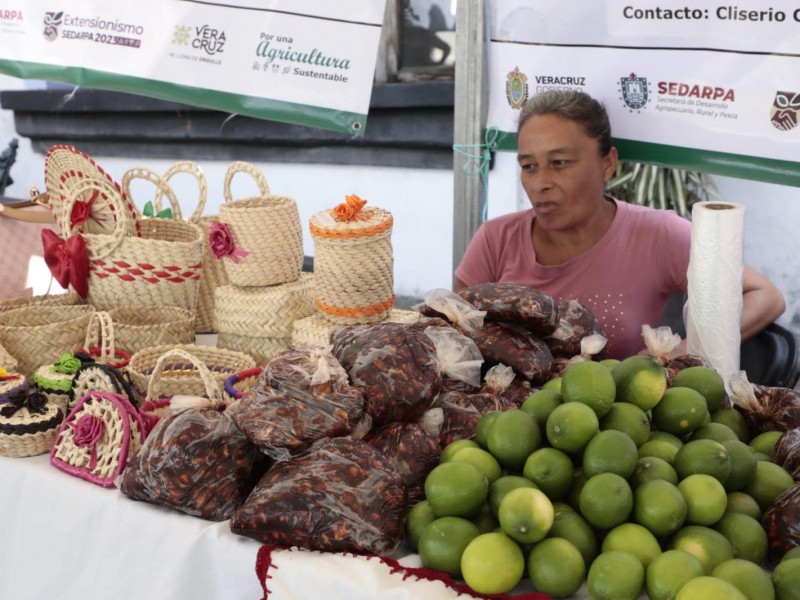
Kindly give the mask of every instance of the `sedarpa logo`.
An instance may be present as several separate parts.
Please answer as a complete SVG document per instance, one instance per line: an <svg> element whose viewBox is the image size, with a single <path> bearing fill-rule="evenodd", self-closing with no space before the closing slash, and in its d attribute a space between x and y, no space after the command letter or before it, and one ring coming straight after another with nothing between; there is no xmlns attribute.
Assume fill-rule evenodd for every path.
<svg viewBox="0 0 800 600"><path fill-rule="evenodd" d="M299 50L292 47L291 43L291 39L288 39L289 45L285 47L279 47L274 40L263 40L257 45L256 56L267 59L268 65L278 60L330 68L345 70L350 70L350 60L326 55L316 48Z"/></svg>

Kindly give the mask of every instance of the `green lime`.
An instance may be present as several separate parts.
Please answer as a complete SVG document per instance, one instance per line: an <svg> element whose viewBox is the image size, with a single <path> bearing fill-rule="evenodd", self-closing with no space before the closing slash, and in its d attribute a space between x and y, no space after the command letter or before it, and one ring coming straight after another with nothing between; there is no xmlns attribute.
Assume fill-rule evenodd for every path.
<svg viewBox="0 0 800 600"><path fill-rule="evenodd" d="M794 558L800 558L800 546L795 546L784 554L781 558L781 562L787 560Z"/></svg>
<svg viewBox="0 0 800 600"><path fill-rule="evenodd" d="M658 541L651 531L641 525L634 523L624 523L613 528L606 534L601 547L602 553L614 550L626 551L636 556L646 569L650 562L662 552Z"/></svg>
<svg viewBox="0 0 800 600"><path fill-rule="evenodd" d="M546 390L550 390L555 391L561 393L562 377L556 377L549 380L541 386L541 389Z"/></svg>
<svg viewBox="0 0 800 600"><path fill-rule="evenodd" d="M599 419L609 412L614 401L616 393L614 378L608 368L593 361L575 362L567 368L562 377L561 392L564 403L579 402L591 407Z"/></svg>
<svg viewBox="0 0 800 600"><path fill-rule="evenodd" d="M488 501L493 513L497 515L500 503L505 495L512 490L521 487L535 488L536 486L531 480L523 476L511 475L506 475L499 478L490 484Z"/></svg>
<svg viewBox="0 0 800 600"><path fill-rule="evenodd" d="M684 527L674 534L669 543L670 549L682 550L690 553L697 557L703 565L706 572L709 576L719 564L733 558L733 550L729 541L720 533L711 528L695 525L690 525Z"/></svg>
<svg viewBox="0 0 800 600"><path fill-rule="evenodd" d="M754 451L763 453L769 456L771 461L774 457L776 444L784 432L779 431L767 431L769 432L764 432L751 439L749 445Z"/></svg>
<svg viewBox="0 0 800 600"><path fill-rule="evenodd" d="M444 463L450 461L454 453L462 448L467 447L480 448L479 444L475 441L470 439L459 439L448 444L442 451L439 462Z"/></svg>
<svg viewBox="0 0 800 600"><path fill-rule="evenodd" d="M636 405L623 402L615 402L608 413L600 421L600 429L605 430L609 429L618 430L628 434L635 443L637 447L640 446L648 440L651 432L650 420L646 413Z"/></svg>
<svg viewBox="0 0 800 600"><path fill-rule="evenodd" d="M690 475L701 473L711 475L724 485L731 472L730 458L725 448L721 443L708 439L699 439L687 442L678 451L673 462L674 467L680 479L684 479Z"/></svg>
<svg viewBox="0 0 800 600"><path fill-rule="evenodd" d="M586 565L590 565L598 554L598 542L594 531L587 521L579 514L571 509L560 509L555 505L555 514L553 524L547 536L567 539L578 548L584 559Z"/></svg>
<svg viewBox="0 0 800 600"><path fill-rule="evenodd" d="M630 479L631 485L634 489L646 481L661 479L677 485L678 481L678 476L673 467L666 461L660 458L652 456L639 458L633 475Z"/></svg>
<svg viewBox="0 0 800 600"><path fill-rule="evenodd" d="M429 524L436 520L436 516L427 500L422 500L414 505L409 511L404 527L406 540L415 552L417 551L419 539L425 527Z"/></svg>
<svg viewBox="0 0 800 600"><path fill-rule="evenodd" d="M711 412L718 410L726 394L723 379L719 373L712 368L701 366L695 366L682 369L672 378L671 387L685 387L694 389L704 396L707 404L708 411Z"/></svg>
<svg viewBox="0 0 800 600"><path fill-rule="evenodd" d="M548 418L546 425L546 436L551 445L556 448L569 453L576 453L582 451L591 438L599 432L599 421L595 412L588 405L578 402L569 402L560 405L554 409Z"/></svg>
<svg viewBox="0 0 800 600"><path fill-rule="evenodd" d="M629 435L621 431L610 429L598 433L590 440L584 449L582 464L585 473L590 477L597 474L608 472L615 473L627 480L636 470L638 462L638 451L636 445Z"/></svg>
<svg viewBox="0 0 800 600"><path fill-rule="evenodd" d="M732 441L721 442L730 458L731 471L723 485L727 491L735 491L744 489L755 475L756 465L757 462L749 446L738 440Z"/></svg>
<svg viewBox="0 0 800 600"><path fill-rule="evenodd" d="M712 525L721 519L727 506L727 495L723 486L717 479L710 475L704 474L692 474L679 482L678 487L686 502L687 508L687 523L699 525Z"/></svg>
<svg viewBox="0 0 800 600"><path fill-rule="evenodd" d="M521 470L528 456L541 445L541 433L534 417L528 413L519 409L509 409L497 416L487 435L487 448L503 467L513 470Z"/></svg>
<svg viewBox="0 0 800 600"><path fill-rule="evenodd" d="M703 565L697 557L687 552L679 550L667 550L652 560L646 571L646 589L649 600L673 600L682 586L692 579L706 574Z"/></svg>
<svg viewBox="0 0 800 600"><path fill-rule="evenodd" d="M536 542L546 537L553 523L554 517L554 510L551 502L543 492L534 488L521 487L508 492L500 503L498 511L498 519L503 532L519 543L531 543Z"/></svg>
<svg viewBox="0 0 800 600"><path fill-rule="evenodd" d="M476 432L475 439L479 446L485 449L487 448L487 439L488 433L497 417L503 412L499 410L491 410L481 415L476 425L475 434Z"/></svg>
<svg viewBox="0 0 800 600"><path fill-rule="evenodd" d="M479 594L504 594L514 588L520 581L525 571L525 561L522 551L516 542L502 532L492 532L479 535L469 543L462 554L461 565L462 576L469 587Z"/></svg>
<svg viewBox="0 0 800 600"><path fill-rule="evenodd" d="M613 369L612 374L615 382L617 401L634 404L644 411L650 410L660 402L667 387L666 371L654 358L644 355L635 355L625 359Z"/></svg>
<svg viewBox="0 0 800 600"><path fill-rule="evenodd" d="M471 464L484 474L490 484L502 475L502 469L496 458L489 452L481 448L477 448L465 447L455 452L452 456L450 462L465 462Z"/></svg>
<svg viewBox="0 0 800 600"><path fill-rule="evenodd" d="M766 557L768 546L767 534L759 522L751 517L740 513L727 513L713 526L716 530L723 534L730 543L733 549L734 558L740 558L758 564L762 563Z"/></svg>
<svg viewBox="0 0 800 600"><path fill-rule="evenodd" d="M730 407L722 407L711 414L711 422L724 424L734 431L740 441L748 443L750 439L750 435L748 427L744 417L737 409Z"/></svg>
<svg viewBox="0 0 800 600"><path fill-rule="evenodd" d="M699 392L690 388L673 387L666 390L661 400L652 410L652 422L657 429L679 436L684 436L691 433L703 424L708 415L708 411L705 399Z"/></svg>
<svg viewBox="0 0 800 600"><path fill-rule="evenodd" d="M553 410L562 403L562 397L560 393L554 390L540 389L529 396L521 406L521 410L529 413L534 417L541 430L545 428L547 419Z"/></svg>
<svg viewBox="0 0 800 600"><path fill-rule="evenodd" d="M640 560L629 552L615 550L601 553L592 564L589 570L587 578L587 589L592 600L634 600L639 596L644 584L644 568Z"/></svg>
<svg viewBox="0 0 800 600"><path fill-rule="evenodd" d="M569 490L573 482L574 467L572 461L568 455L559 449L547 447L536 450L527 458L522 471L524 477L530 480L553 501L562 499Z"/></svg>
<svg viewBox="0 0 800 600"><path fill-rule="evenodd" d="M709 600L714 599L737 600L749 600L735 586L725 580L709 576L703 576L692 579L681 588L676 597L676 600Z"/></svg>
<svg viewBox="0 0 800 600"><path fill-rule="evenodd" d="M688 508L684 497L677 486L665 480L656 479L644 483L634 490L634 500L633 519L645 527L656 536L664 536L672 534L682 527L688 514Z"/></svg>
<svg viewBox="0 0 800 600"><path fill-rule="evenodd" d="M601 529L610 529L626 521L633 508L633 494L627 481L619 475L612 473L602 473L588 478L580 493L579 504L581 515L594 527Z"/></svg>
<svg viewBox="0 0 800 600"><path fill-rule="evenodd" d="M554 537L545 539L535 545L528 556L527 563L529 576L537 591L556 598L563 598L573 595L582 586L586 573L586 568L584 558L576 546L566 539Z"/></svg>
<svg viewBox="0 0 800 600"><path fill-rule="evenodd" d="M759 566L751 562L735 558L717 565L711 576L724 580L733 585L749 600L774 600L775 596L774 588L769 574Z"/></svg>
<svg viewBox="0 0 800 600"><path fill-rule="evenodd" d="M689 439L694 440L707 439L722 443L726 441L739 441L737 434L728 426L720 423L710 422L701 426L692 433Z"/></svg>
<svg viewBox="0 0 800 600"><path fill-rule="evenodd" d="M728 499L726 509L726 513L730 512L744 514L749 516L760 522L762 514L759 505L753 497L742 491L733 491L727 493Z"/></svg>
<svg viewBox="0 0 800 600"><path fill-rule="evenodd" d="M434 521L424 528L419 541L418 552L423 566L447 573L456 577L460 577L461 573L460 567L462 554L469 543L480 534L479 530L472 522L460 517L443 517Z"/></svg>
<svg viewBox="0 0 800 600"><path fill-rule="evenodd" d="M790 474L780 466L771 462L757 461L755 472L752 479L744 491L755 499L763 512L770 506L781 493L793 486L794 482Z"/></svg>
<svg viewBox="0 0 800 600"><path fill-rule="evenodd" d="M660 458L669 464L672 464L679 449L670 442L658 439L650 439L638 448L638 454L639 458L652 457Z"/></svg>
<svg viewBox="0 0 800 600"><path fill-rule="evenodd" d="M780 562L775 568L772 573L772 579L777 600L796 600L800 599L800 558L791 558Z"/></svg>
<svg viewBox="0 0 800 600"><path fill-rule="evenodd" d="M427 476L424 484L425 496L437 517L450 516L470 517L476 514L488 497L488 481L484 473L471 464L464 462L446 462L435 467Z"/></svg>
<svg viewBox="0 0 800 600"><path fill-rule="evenodd" d="M480 533L485 533L493 531L499 528L499 522L496 515L490 506L489 502L485 502L476 514L469 519L478 529Z"/></svg>

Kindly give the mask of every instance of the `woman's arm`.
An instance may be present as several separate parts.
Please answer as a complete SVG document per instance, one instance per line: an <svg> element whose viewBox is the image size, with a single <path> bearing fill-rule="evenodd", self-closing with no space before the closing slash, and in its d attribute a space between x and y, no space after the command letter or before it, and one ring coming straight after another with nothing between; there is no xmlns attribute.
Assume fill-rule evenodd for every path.
<svg viewBox="0 0 800 600"><path fill-rule="evenodd" d="M743 305L740 322L741 338L743 342L755 336L782 315L786 306L782 292L768 279L745 264L743 278Z"/></svg>

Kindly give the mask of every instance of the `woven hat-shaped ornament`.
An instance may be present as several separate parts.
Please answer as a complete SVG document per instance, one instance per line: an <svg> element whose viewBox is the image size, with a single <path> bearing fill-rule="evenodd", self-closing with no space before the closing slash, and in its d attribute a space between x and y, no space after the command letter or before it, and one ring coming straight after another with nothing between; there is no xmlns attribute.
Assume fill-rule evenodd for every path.
<svg viewBox="0 0 800 600"><path fill-rule="evenodd" d="M0 455L14 457L28 457L46 453L52 445L58 429L64 418L62 408L56 403L51 401L42 393L27 389L18 389L16 393L0 406Z"/></svg>
<svg viewBox="0 0 800 600"><path fill-rule="evenodd" d="M365 206L366 201L355 195L348 195L345 201L334 208L316 213L310 220L310 231L315 245L314 268L317 294L315 304L320 313L332 322L343 325L372 323L384 320L394 304L393 277L393 255L391 243L393 220L392 215L384 209Z"/></svg>
<svg viewBox="0 0 800 600"><path fill-rule="evenodd" d="M109 175L90 157L76 148L68 145L54 145L48 151L45 157L45 182L47 194L43 196L38 196L34 199L49 206L62 232L73 230L81 233L112 234L115 230L117 221L121 221L125 235L139 236L138 212L120 184ZM75 202L71 202L76 187L88 181L99 181L110 185L92 188L83 186ZM126 210L129 214L120 220L117 210Z"/></svg>

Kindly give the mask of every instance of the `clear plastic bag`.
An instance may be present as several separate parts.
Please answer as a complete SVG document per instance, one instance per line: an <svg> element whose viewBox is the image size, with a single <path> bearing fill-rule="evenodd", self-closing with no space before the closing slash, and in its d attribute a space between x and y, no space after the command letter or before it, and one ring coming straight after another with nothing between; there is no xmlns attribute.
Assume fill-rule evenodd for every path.
<svg viewBox="0 0 800 600"><path fill-rule="evenodd" d="M554 357L570 358L581 353L580 343L583 338L593 334L599 334L605 337L605 334L591 311L576 299L559 302L558 307L558 326L552 334L543 339L550 349ZM605 357L605 349L596 356L596 361Z"/></svg>
<svg viewBox="0 0 800 600"><path fill-rule="evenodd" d="M120 487L122 492L131 498L175 509L188 514L215 521L227 520L247 496L263 470L265 459L236 426L227 412L211 409L186 408L181 410L171 410L162 416L142 446L129 462L122 476Z"/></svg>
<svg viewBox="0 0 800 600"><path fill-rule="evenodd" d="M483 324L486 312L477 308L465 300L459 295L449 290L437 288L426 292L424 296L424 304L413 307L427 316L443 318L463 331L469 333L477 331Z"/></svg>
<svg viewBox="0 0 800 600"><path fill-rule="evenodd" d="M543 383L548 379L552 364L553 356L550 350L544 341L518 326L511 324L486 321L481 329L472 336L485 360L487 365L503 364L511 367L526 379L536 383Z"/></svg>
<svg viewBox="0 0 800 600"><path fill-rule="evenodd" d="M384 555L392 553L401 543L407 503L405 482L388 458L364 441L345 437L320 440L305 452L289 461L277 463L263 476L245 502L233 515L230 526L232 531L267 544L291 546L321 551L362 553Z"/></svg>
<svg viewBox="0 0 800 600"><path fill-rule="evenodd" d="M453 328L447 327L427 327L424 333L433 341L436 352L436 359L443 377L453 380L463 382L476 388L480 385L481 367L484 361L479 349L474 341Z"/></svg>
<svg viewBox="0 0 800 600"><path fill-rule="evenodd" d="M742 371L737 375L730 377L731 399L735 406L739 408L748 423L751 433L756 434L768 431L786 431L800 427L800 396L793 390L786 388L762 386L752 384L748 381L746 373Z"/></svg>
<svg viewBox="0 0 800 600"><path fill-rule="evenodd" d="M443 412L441 408L432 408L427 411L418 422L410 423L394 423L367 435L365 441L388 457L393 465L405 480L408 496L408 506L424 499L424 483L428 474L438 463L441 452L440 436L443 420Z"/></svg>
<svg viewBox="0 0 800 600"><path fill-rule="evenodd" d="M514 283L486 283L460 289L457 294L479 310L486 312L486 318L494 321L512 323L520 326L539 337L545 337L555 332L558 324L558 309L553 297L544 292L528 286Z"/></svg>
<svg viewBox="0 0 800 600"><path fill-rule="evenodd" d="M494 366L488 370L484 378L484 383L479 392L491 394L500 397L517 407L521 406L534 390L529 381L517 377L513 369L505 365L500 364Z"/></svg>
<svg viewBox="0 0 800 600"><path fill-rule="evenodd" d="M783 433L776 445L774 460L775 463L783 467L786 471L790 473L795 481L800 481L800 428L793 428Z"/></svg>
<svg viewBox="0 0 800 600"><path fill-rule="evenodd" d="M422 318L412 324L384 323L343 327L334 330L331 334L334 355L348 373L351 384L364 392L366 410L377 427L396 422L414 421L430 408L442 385L442 375L436 356L436 348L432 339L424 331L429 327L450 327L441 319Z"/></svg>
<svg viewBox="0 0 800 600"><path fill-rule="evenodd" d="M349 384L346 372L327 348L300 345L286 347L267 364L253 387L246 392L231 412L236 424L258 448L275 460L287 460L321 438L348 435L362 418L365 404L361 391Z"/></svg>
<svg viewBox="0 0 800 600"><path fill-rule="evenodd" d="M800 545L800 482L796 482L794 486L783 492L766 511L762 518L762 524L767 533L768 541L768 561L772 567L776 565L787 551Z"/></svg>
<svg viewBox="0 0 800 600"><path fill-rule="evenodd" d="M516 407L510 401L496 395L487 393L467 394L456 392L449 392L439 396L433 405L443 410L443 419L440 440L442 448L454 441L460 439L474 439L476 434L476 426L482 415L492 410L505 410Z"/></svg>
<svg viewBox="0 0 800 600"><path fill-rule="evenodd" d="M551 368L550 377L552 378L562 376L569 366L578 362L590 361L594 360L594 357L601 354L607 343L606 338L599 334L591 334L581 339L580 343L581 353L568 359L564 358L554 358Z"/></svg>

